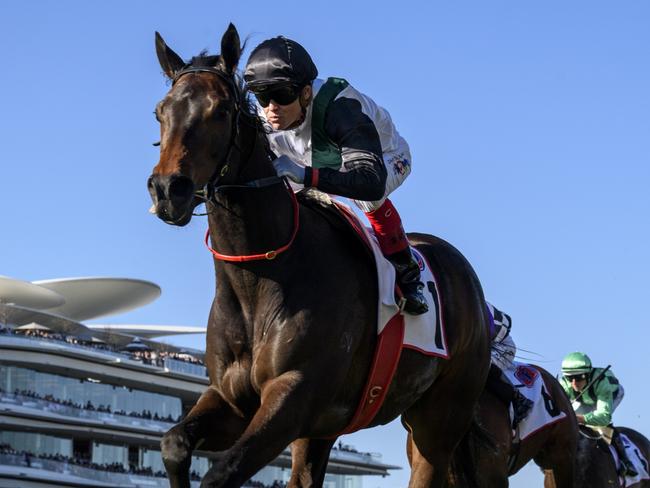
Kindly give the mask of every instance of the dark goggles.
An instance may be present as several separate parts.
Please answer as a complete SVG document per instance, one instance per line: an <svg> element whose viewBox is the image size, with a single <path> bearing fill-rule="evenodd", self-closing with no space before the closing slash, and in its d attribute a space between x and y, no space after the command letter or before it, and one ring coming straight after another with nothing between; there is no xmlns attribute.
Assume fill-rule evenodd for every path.
<svg viewBox="0 0 650 488"><path fill-rule="evenodd" d="M587 380L587 374L583 373L582 374L566 375L565 374L566 381L571 382L575 380L578 381Z"/></svg>
<svg viewBox="0 0 650 488"><path fill-rule="evenodd" d="M295 85L285 85L281 86L271 86L263 88L253 89L251 90L262 107L267 107L270 103L272 101L279 105L288 105L294 102L298 97L301 91L299 87Z"/></svg>

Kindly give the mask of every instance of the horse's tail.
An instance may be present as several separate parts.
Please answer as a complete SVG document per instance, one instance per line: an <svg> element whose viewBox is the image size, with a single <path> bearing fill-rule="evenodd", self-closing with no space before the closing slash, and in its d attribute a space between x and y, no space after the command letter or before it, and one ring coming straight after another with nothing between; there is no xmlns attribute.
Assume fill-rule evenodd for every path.
<svg viewBox="0 0 650 488"><path fill-rule="evenodd" d="M478 459L481 451L491 450L496 451L496 444L493 437L478 421L475 414L468 430L461 440L455 451L450 468L450 480L453 486L468 488L478 488L479 484L477 473Z"/></svg>

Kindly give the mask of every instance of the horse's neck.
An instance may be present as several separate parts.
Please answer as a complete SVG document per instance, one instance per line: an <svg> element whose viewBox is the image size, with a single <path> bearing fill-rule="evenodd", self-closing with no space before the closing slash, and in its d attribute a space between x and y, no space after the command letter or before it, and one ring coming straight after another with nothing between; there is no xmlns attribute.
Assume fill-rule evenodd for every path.
<svg viewBox="0 0 650 488"><path fill-rule="evenodd" d="M222 254L239 256L244 255L259 254L279 248L287 243L293 230L293 210L290 191L282 184L276 184L261 188L229 188L219 192L215 198L217 202L209 205L209 230L213 249ZM252 145L253 149L232 184L239 184L276 175L270 163L264 140L259 139ZM234 265L215 260L218 274L221 268L232 269ZM257 137L264 138L264 134L257 133Z"/></svg>

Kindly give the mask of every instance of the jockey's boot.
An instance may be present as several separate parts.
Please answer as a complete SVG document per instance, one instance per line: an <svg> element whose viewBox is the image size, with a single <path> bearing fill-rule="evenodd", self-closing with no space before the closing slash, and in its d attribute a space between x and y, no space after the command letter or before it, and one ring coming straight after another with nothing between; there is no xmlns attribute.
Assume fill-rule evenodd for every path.
<svg viewBox="0 0 650 488"><path fill-rule="evenodd" d="M532 408L534 404L531 400L525 397L518 389L513 386L512 407L513 405L513 425L515 428L528 414Z"/></svg>
<svg viewBox="0 0 650 488"><path fill-rule="evenodd" d="M409 248L402 251L386 256L396 269L397 282L405 300L404 309L407 313L414 315L419 315L428 312L428 305L426 299L423 294L424 285L421 280L419 265L413 256Z"/></svg>
<svg viewBox="0 0 650 488"><path fill-rule="evenodd" d="M371 224L383 254L396 267L397 281L405 300L404 309L408 314L418 315L428 311L428 305L423 294L424 285L420 278L420 269L410 250L408 240L405 234L399 214L390 200L386 199L380 207L366 214Z"/></svg>
<svg viewBox="0 0 650 488"><path fill-rule="evenodd" d="M615 427L614 430L614 434L612 437L612 444L615 448L620 460L621 465L620 474L622 476L635 477L639 474L636 470L633 464L628 457L626 450L619 433Z"/></svg>
<svg viewBox="0 0 650 488"><path fill-rule="evenodd" d="M519 391L508 379L498 366L492 363L490 367L486 384L486 388L498 398L508 407L512 403L513 411L513 417L512 422L513 428L516 428L520 421L524 419L534 404Z"/></svg>

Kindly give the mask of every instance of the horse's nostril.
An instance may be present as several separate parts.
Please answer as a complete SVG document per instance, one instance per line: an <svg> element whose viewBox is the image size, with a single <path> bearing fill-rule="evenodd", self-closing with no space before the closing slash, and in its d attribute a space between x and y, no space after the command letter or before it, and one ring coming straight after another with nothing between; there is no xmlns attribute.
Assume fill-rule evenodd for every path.
<svg viewBox="0 0 650 488"><path fill-rule="evenodd" d="M184 201L192 197L194 190L194 185L193 181L189 178L181 175L172 177L169 186L168 190L169 198L172 200L182 200Z"/></svg>

